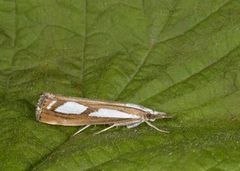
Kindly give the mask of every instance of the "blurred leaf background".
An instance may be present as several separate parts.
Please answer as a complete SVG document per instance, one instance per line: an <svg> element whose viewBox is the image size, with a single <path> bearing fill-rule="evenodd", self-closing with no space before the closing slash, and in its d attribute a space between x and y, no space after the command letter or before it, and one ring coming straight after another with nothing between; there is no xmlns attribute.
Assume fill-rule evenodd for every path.
<svg viewBox="0 0 240 171"><path fill-rule="evenodd" d="M240 170L240 123L239 118L240 110L240 0L130 0L92 0L88 1L70 0L50 0L46 1L16 0L0 0L0 162L0 170L123 170L154 170L180 170L211 171ZM41 92L51 92L65 95L107 100L137 103L160 111L164 111L174 116L172 120L154 122L158 127L170 130L171 134L161 134L144 124L134 129L120 128L115 128L103 134L93 136L93 132L100 130L105 126L93 127L75 137L70 136L79 128L73 127L54 126L38 123L35 119L35 105Z"/></svg>

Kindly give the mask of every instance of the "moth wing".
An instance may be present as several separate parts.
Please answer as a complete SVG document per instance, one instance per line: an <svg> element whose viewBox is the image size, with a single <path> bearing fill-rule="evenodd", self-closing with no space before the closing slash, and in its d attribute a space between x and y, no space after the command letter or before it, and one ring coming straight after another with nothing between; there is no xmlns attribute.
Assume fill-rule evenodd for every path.
<svg viewBox="0 0 240 171"><path fill-rule="evenodd" d="M110 103L98 101L92 101L90 102L80 98L78 99L67 99L67 100L63 97L54 96L50 95L45 95L40 98L36 113L37 120L41 122L56 125L73 126L88 125L109 124L126 125L134 123L141 122L143 118L144 113L139 110L132 108L125 107L121 105L119 106L114 103Z"/></svg>

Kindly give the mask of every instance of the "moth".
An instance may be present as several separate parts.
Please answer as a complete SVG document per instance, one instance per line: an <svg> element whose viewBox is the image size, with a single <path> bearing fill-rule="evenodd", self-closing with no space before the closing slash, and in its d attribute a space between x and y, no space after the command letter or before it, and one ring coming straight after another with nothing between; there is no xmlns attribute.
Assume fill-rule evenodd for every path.
<svg viewBox="0 0 240 171"><path fill-rule="evenodd" d="M151 123L157 119L172 118L164 112L160 112L147 108L143 106L130 103L108 102L106 101L92 100L84 98L71 97L67 97L59 95L55 95L50 93L45 93L41 95L37 105L36 112L36 119L41 122L54 125L73 126L85 126L77 131L74 135L78 134L87 128L92 125L110 125L110 126L94 134L98 134L117 126L125 126L128 128L132 128L136 127L142 123L146 123L151 127L160 132L168 133L168 131L162 130L158 128Z"/></svg>

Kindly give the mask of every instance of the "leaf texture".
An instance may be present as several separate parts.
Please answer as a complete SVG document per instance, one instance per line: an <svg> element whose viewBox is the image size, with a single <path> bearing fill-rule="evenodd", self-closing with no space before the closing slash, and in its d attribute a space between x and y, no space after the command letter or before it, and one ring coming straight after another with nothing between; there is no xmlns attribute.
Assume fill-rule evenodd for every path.
<svg viewBox="0 0 240 171"><path fill-rule="evenodd" d="M240 80L240 2L236 0L216 0L212 1L204 0L165 0L161 1L153 0L146 1L135 0L131 1L103 0L86 1L66 0L32 1L28 0L16 1L8 1L0 0L0 151L0 170L122 170L123 166L125 170L205 170L210 171L219 170L240 170L239 162L240 156L239 150ZM135 129L115 128L103 134L95 136L92 133L105 127L103 126L92 127L78 136L70 137L78 128L46 125L39 123L35 120L35 105L39 96L43 92L49 92L72 96L136 103L173 115L174 119L167 121L155 121L156 126L170 130L170 134L160 134L143 124Z"/></svg>

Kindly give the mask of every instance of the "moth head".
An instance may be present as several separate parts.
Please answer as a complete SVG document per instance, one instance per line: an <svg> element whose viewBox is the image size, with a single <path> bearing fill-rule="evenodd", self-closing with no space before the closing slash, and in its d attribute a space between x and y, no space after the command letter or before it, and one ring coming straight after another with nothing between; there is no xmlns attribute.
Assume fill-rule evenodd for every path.
<svg viewBox="0 0 240 171"><path fill-rule="evenodd" d="M153 111L153 112L146 115L147 119L147 120L151 121L155 121L156 119L160 119L171 118L173 117L168 115L164 112Z"/></svg>

